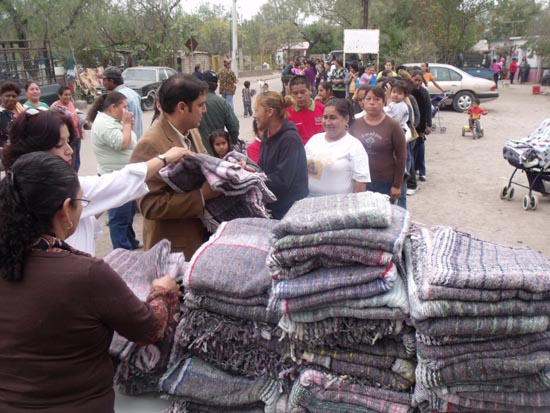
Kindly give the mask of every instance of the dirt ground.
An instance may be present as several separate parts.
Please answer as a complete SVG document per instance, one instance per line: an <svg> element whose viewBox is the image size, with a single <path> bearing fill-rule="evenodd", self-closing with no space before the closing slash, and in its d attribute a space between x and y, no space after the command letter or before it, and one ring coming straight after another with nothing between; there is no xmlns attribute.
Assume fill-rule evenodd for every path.
<svg viewBox="0 0 550 413"><path fill-rule="evenodd" d="M539 205L536 211L523 211L521 200L528 190L516 186L514 199L500 200L499 193L510 177L514 169L502 156L502 148L507 140L524 137L536 129L542 120L550 116L548 111L550 97L543 88L543 95L532 95L532 85L511 85L506 87L501 87L499 99L481 105L490 113L481 119L485 132L485 138L473 141L471 135L461 136L462 125L467 124L467 115L444 109L434 121L437 126L446 126L446 134L437 130L430 135L426 143L427 171L427 182L419 182L419 191L408 199L409 210L414 221L428 226L449 225L483 239L495 241L509 246L528 246L550 257L550 237L549 233L550 199L539 196ZM83 144L83 166L80 174L95 174L95 164L89 140ZM235 105L241 124L241 136L251 138L251 118L242 118L241 105L237 93ZM103 222L104 232L97 240L97 256L103 256L111 250L108 231ZM271 90L280 90L278 75L269 81ZM135 221L136 234L141 235L141 216L137 215ZM144 126L149 125L151 112L145 113ZM521 174L518 180L525 183L525 175ZM254 86L255 79L249 79Z"/></svg>

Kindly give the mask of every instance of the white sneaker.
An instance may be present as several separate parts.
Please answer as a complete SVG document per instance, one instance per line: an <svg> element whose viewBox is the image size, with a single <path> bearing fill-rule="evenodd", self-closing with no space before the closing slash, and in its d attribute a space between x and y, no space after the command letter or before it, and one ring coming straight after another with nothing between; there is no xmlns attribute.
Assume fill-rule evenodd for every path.
<svg viewBox="0 0 550 413"><path fill-rule="evenodd" d="M410 196L414 195L416 193L416 189L409 189L411 188L407 189L407 195Z"/></svg>

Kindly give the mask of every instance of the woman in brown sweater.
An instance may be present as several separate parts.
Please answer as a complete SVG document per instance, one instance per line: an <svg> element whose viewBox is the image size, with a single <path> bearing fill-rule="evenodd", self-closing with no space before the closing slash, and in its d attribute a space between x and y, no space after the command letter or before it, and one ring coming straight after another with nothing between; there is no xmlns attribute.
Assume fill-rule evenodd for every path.
<svg viewBox="0 0 550 413"><path fill-rule="evenodd" d="M178 309L179 290L176 283L168 276L155 280L145 303L140 301L129 289L119 276L103 261L73 249L63 241L75 231L83 207L89 202L82 195L78 177L70 165L60 158L45 152L34 152L22 156L16 161L0 184L0 411L4 413L19 413L31 411L63 413L114 413L113 369L108 352L114 330L135 343L152 343L163 338L168 321Z"/></svg>

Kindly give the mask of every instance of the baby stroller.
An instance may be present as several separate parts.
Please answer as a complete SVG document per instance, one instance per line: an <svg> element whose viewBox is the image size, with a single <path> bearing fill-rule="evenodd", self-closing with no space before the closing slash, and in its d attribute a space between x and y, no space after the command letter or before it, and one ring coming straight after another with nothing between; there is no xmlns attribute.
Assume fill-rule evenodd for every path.
<svg viewBox="0 0 550 413"><path fill-rule="evenodd" d="M514 197L514 185L529 189L529 193L523 197L522 206L525 211L530 209L535 210L538 205L538 198L533 192L537 192L545 196L550 195L550 119L545 119L537 130L528 137L520 140L511 140L507 142L503 149L503 156L515 169L510 178L507 185L502 188L500 192L500 198L510 200ZM513 180L518 170L526 173L528 186Z"/></svg>
<svg viewBox="0 0 550 413"><path fill-rule="evenodd" d="M438 129L440 133L446 133L446 127L441 125L440 110L445 106L448 95L447 91L446 93L436 95L432 97L431 101L432 109L432 120L437 120L432 122L432 130L434 131Z"/></svg>

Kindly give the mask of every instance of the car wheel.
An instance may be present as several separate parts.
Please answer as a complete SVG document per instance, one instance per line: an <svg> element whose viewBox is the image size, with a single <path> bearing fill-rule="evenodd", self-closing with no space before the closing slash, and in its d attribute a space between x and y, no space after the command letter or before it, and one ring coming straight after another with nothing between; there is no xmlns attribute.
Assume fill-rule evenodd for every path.
<svg viewBox="0 0 550 413"><path fill-rule="evenodd" d="M147 99L144 100L143 99L141 104L143 112L144 111L153 110L155 107L155 95L153 94L148 94Z"/></svg>
<svg viewBox="0 0 550 413"><path fill-rule="evenodd" d="M468 92L462 91L464 92L460 92L454 96L453 103L453 109L458 112L463 112L469 109L472 105L472 104L474 97L470 92Z"/></svg>

